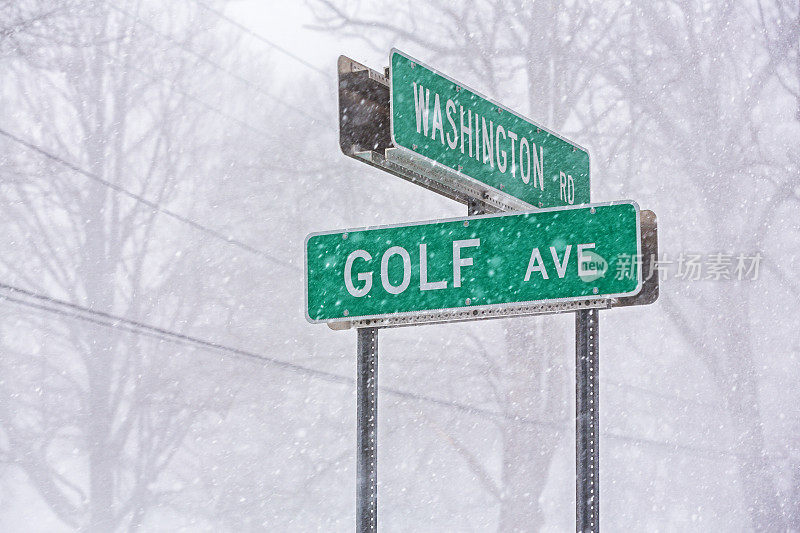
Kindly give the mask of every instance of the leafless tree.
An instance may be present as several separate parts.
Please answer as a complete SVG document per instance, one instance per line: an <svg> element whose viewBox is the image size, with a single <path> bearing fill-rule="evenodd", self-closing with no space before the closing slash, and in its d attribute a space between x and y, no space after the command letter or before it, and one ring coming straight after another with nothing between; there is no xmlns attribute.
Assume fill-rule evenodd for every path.
<svg viewBox="0 0 800 533"><path fill-rule="evenodd" d="M795 202L796 173L787 176L781 172L790 161L768 148L770 127L756 111L761 102L774 96L772 82L777 78L785 88L776 60L785 59L796 41L796 16L783 18L782 37L771 44L778 51L771 56L757 37L759 30L751 6L717 1L710 4L632 5L624 18L627 25L616 54L610 58L603 74L618 95L605 98L618 103L618 112L628 120L627 124L612 116L601 128L619 132L618 139L607 142L608 165L634 189L642 175L669 176L670 188L685 192L671 201L678 209L697 208L707 222L699 231L687 228L680 240L685 246L732 253L763 253L769 222L784 202ZM703 285L669 284L662 291L664 308L686 344L707 367L731 419L730 449L735 450L743 496L754 530L785 529L776 480L778 464L769 458L777 449L768 445L765 435L759 366L766 356L753 342L757 335L749 309L760 298L747 281ZM754 182L763 194L752 195L742 184ZM620 165L627 160L628 171Z"/></svg>
<svg viewBox="0 0 800 533"><path fill-rule="evenodd" d="M185 87L200 74L194 59L176 54L166 67L153 62L151 52L164 44L136 21L151 14L146 4L94 2L89 10L59 20L59 40L43 34L37 47L33 34L25 51L6 58L4 84L15 96L13 120L3 121L18 139L3 138L6 161L2 190L4 239L18 244L2 260L5 281L98 310L150 322L169 329L185 330L195 324L220 324L201 315L224 317L225 293L202 294L196 282L228 270L224 261L203 256L208 246L199 243L185 226L166 219L156 210L119 192L119 187L161 206L180 201L189 215L204 204L186 184L199 167L195 157L202 145L186 145L187 133L209 122L209 110L197 107ZM203 368L190 365L189 356L198 353L111 327L91 326L74 319L55 320L36 312L4 312L0 431L4 461L21 469L47 506L65 524L82 530L101 531L141 527L147 512L169 494L157 483L198 416L212 409L224 409L228 400L217 400ZM176 39L201 46L208 23L195 17L189 25L177 18L165 21ZM35 28L47 13L27 17L27 6L40 7L40 3L13 3L22 28ZM54 157L20 145L19 138L46 151ZM18 340L23 331L29 336L27 343Z"/></svg>

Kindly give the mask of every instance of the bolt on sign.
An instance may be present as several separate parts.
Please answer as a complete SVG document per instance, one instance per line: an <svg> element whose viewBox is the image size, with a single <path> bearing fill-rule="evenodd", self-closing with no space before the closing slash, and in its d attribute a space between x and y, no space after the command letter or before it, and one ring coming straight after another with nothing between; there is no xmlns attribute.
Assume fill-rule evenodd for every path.
<svg viewBox="0 0 800 533"><path fill-rule="evenodd" d="M390 59L391 97L391 135L394 146L455 171L464 179L477 181L502 193L510 195L536 207L549 207L588 203L590 185L589 156L586 150L444 75L393 48Z"/></svg>
<svg viewBox="0 0 800 533"><path fill-rule="evenodd" d="M310 234L305 241L306 317L311 322L326 322L385 317L435 311L494 308L528 303L628 296L640 292L642 275L637 262L630 260L639 256L641 242L638 204L631 201L544 209L533 212L502 214ZM616 276L623 266L630 275Z"/></svg>

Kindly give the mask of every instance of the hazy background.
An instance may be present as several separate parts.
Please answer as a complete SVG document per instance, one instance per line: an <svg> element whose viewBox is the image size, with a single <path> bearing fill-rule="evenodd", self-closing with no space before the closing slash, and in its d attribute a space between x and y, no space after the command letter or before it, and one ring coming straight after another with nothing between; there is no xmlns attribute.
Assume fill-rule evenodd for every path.
<svg viewBox="0 0 800 533"><path fill-rule="evenodd" d="M307 232L464 215L467 208L344 156L338 148L336 58L342 53L377 70L387 66L390 47L400 49L590 149L593 201L632 199L658 215L663 267L660 300L652 306L601 311L601 523L607 531L800 531L799 255L800 229L800 6L787 0L684 2L360 2L313 0L306 3L194 0L0 0L0 531L351 531L355 523L355 331L336 332L303 320L303 240ZM379 524L385 531L574 531L574 316L568 315L381 330L379 396ZM758 270L736 278L737 257L758 255ZM685 271L690 255L703 267L697 281ZM713 279L714 254L722 265L732 279ZM214 346L176 338L171 332L204 339ZM69 303L107 314L89 315Z"/></svg>

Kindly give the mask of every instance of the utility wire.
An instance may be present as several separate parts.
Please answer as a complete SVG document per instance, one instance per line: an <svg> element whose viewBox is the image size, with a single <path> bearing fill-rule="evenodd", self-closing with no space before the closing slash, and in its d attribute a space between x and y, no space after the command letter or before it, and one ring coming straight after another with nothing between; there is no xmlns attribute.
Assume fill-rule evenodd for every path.
<svg viewBox="0 0 800 533"><path fill-rule="evenodd" d="M112 5L108 6L117 11L147 29L153 34L159 37L196 58L210 65L217 70L226 74L234 78L281 105L298 113L313 121L327 122L320 118L312 115L301 108L287 102L273 94L268 92L258 85L246 78L201 54L185 44L177 40L171 36L160 31L134 14L122 8Z"/></svg>
<svg viewBox="0 0 800 533"><path fill-rule="evenodd" d="M151 325L140 321L101 311L5 283L0 283L0 289L37 301L35 302L6 295L0 298L22 305L90 322L102 326L121 329L135 333L142 333L167 341L193 345L202 349L223 352L259 361L330 382L337 383L354 384L356 379L331 372L320 370L200 338ZM490 418L504 418L517 422L542 425L556 429L563 429L560 424L509 415L482 408L435 398L389 387L379 387L382 391L397 397L449 407L463 412Z"/></svg>
<svg viewBox="0 0 800 533"><path fill-rule="evenodd" d="M35 300L40 303L35 303L6 295L2 297L19 304L72 317L107 327L123 329L130 332L137 333L141 332L166 341L193 345L202 349L211 349L265 362L283 368L296 371L333 382L340 383L352 383L352 379L332 373L289 362L237 348L155 326L142 322L77 304L5 283L0 283L0 289Z"/></svg>
<svg viewBox="0 0 800 533"><path fill-rule="evenodd" d="M218 239L260 256L277 265L289 268L297 272L302 272L300 268L288 261L277 258L245 243L214 230L159 205L81 168L50 152L1 128L0 133L14 141L34 151L114 190L146 205L152 209L189 225ZM266 131L256 127L225 112L219 108L197 97L179 89L173 89L177 92L206 108L240 125L265 137L271 137ZM187 48L183 47L185 51L205 60L216 67L250 85L255 87L250 81L229 71L223 67ZM264 91L260 91L313 121L321 120L300 109L295 107ZM154 81L170 81L150 74L135 66L131 65L133 69ZM113 61L118 60L107 53L100 51L102 55ZM210 7L197 3L227 19L228 18ZM151 30L174 43L179 44L173 39L153 30ZM111 7L125 13L121 8ZM251 31L242 26L243 31ZM137 18L140 23L145 25L143 21ZM230 19L230 23L238 24ZM262 37L265 42L270 42ZM302 62L298 57L294 58ZM316 69L326 75L323 71Z"/></svg>
<svg viewBox="0 0 800 533"><path fill-rule="evenodd" d="M177 339L172 338L157 334L154 332L133 327L123 323L107 321L87 315L78 314L76 311L70 311L51 306L17 298L7 295L2 295L0 299L30 308L39 310L69 318L78 319L96 325L120 330L157 339L166 342L180 343ZM187 345L194 346L186 342Z"/></svg>
<svg viewBox="0 0 800 533"><path fill-rule="evenodd" d="M273 48L324 77L328 79L329 74L323 70L277 44L249 28L229 17L220 11L199 0L191 0L195 3L225 21L237 28L241 31L251 36Z"/></svg>
<svg viewBox="0 0 800 533"><path fill-rule="evenodd" d="M0 127L0 134L29 149L115 191L147 206L153 210L179 221L228 244L235 246L264 258L277 265L285 267L297 272L302 272L300 268L288 261L277 258L263 251L234 238L221 233L173 211L126 189L76 165L42 148L11 133Z"/></svg>
<svg viewBox="0 0 800 533"><path fill-rule="evenodd" d="M262 362L288 370L333 383L353 385L356 379L331 372L316 369L181 333L176 332L120 316L100 311L4 283L0 283L0 289L36 300L35 302L3 294L2 299L23 306L88 322L97 325L152 337L167 342L198 347L203 350L220 352ZM405 400L418 401L452 409L472 415L495 420L506 420L512 423L545 427L558 431L569 430L564 424L518 416L410 392L398 388L379 386L380 391ZM630 436L613 432L604 432L600 435L610 439L636 445L649 445L673 452L682 452L713 457L718 456L743 457L743 455L728 451L660 441L655 439Z"/></svg>
<svg viewBox="0 0 800 533"><path fill-rule="evenodd" d="M265 130L255 126L244 120L242 120L227 113L220 108L183 90L176 88L174 82L168 79L154 75L132 64L127 64L126 66L148 78L155 83L164 81L172 83L170 89L191 100L205 108L240 125L241 126L270 140L271 135ZM99 54L114 62L119 61L119 58L108 53L98 49Z"/></svg>

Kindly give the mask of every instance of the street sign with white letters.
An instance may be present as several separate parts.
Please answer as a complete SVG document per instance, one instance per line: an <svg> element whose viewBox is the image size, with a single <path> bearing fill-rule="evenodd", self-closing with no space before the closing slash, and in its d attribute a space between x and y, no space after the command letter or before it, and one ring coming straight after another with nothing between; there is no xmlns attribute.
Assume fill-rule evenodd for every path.
<svg viewBox="0 0 800 533"><path fill-rule="evenodd" d="M641 287L641 272L637 261L630 261L641 253L639 210L637 203L625 202L544 209L533 212L492 215L312 234L307 237L305 245L306 315L310 322L343 321L468 308L477 310L539 302L556 302L580 299L605 299L637 294Z"/></svg>
<svg viewBox="0 0 800 533"><path fill-rule="evenodd" d="M507 108L487 98L397 50L392 50L390 58L391 120L391 137L394 148L411 152L416 159L428 161L434 167L438 164L457 174L461 179L487 186L502 195L510 195L535 207L549 207L589 203L589 155L586 150Z"/></svg>
<svg viewBox="0 0 800 533"><path fill-rule="evenodd" d="M358 328L356 531L377 532L377 396L378 334L379 328L575 311L576 397L576 530L599 532L599 308L650 304L658 298L658 275L643 282L643 269L652 275L658 251L656 215L629 201L590 205L589 154L584 149L393 48L389 67L379 72L341 55L338 60L339 112L339 144L344 154L466 205L470 217L310 234L305 241L305 313L309 322L326 322L331 329Z"/></svg>

